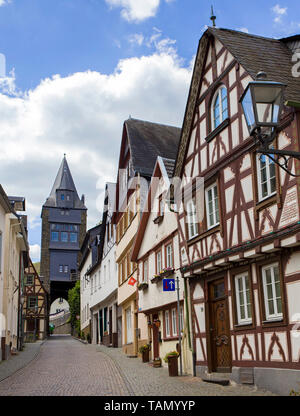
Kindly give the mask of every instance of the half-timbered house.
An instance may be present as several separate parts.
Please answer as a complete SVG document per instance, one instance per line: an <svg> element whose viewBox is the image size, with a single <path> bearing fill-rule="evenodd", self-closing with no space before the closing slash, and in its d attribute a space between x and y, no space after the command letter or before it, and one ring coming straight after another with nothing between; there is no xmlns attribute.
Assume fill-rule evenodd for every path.
<svg viewBox="0 0 300 416"><path fill-rule="evenodd" d="M31 342L37 340L42 340L46 338L48 333L48 297L49 295L42 283L36 270L31 260L29 260L29 264L25 269L23 287L24 304L23 305L24 320L23 325L23 340L26 342Z"/></svg>
<svg viewBox="0 0 300 416"><path fill-rule="evenodd" d="M122 136L118 170L118 175L116 191L116 209L112 219L116 226L116 261L118 265L118 303L122 308L122 339L123 351L129 355L137 355L138 347L146 341L148 336L147 327L147 322L143 314L138 314L137 299L137 264L131 261L131 252L143 209L155 163L158 156L175 158L180 134L180 129L170 126L130 118L124 122Z"/></svg>
<svg viewBox="0 0 300 416"><path fill-rule="evenodd" d="M269 80L286 83L284 111L281 115L281 124L274 146L279 149L299 150L300 115L295 103L300 101L300 80L292 76L293 52L299 38L275 40L224 29L208 28L200 40L189 94L174 174L182 179L182 189L190 188L190 196L178 209L179 250L182 275L189 281L189 296L196 370L198 374L225 372L236 381L253 383L287 395L290 389L297 388L300 380L300 337L294 326L299 321L300 289L300 259L299 180L285 172L267 157L256 153L257 145L249 134L239 99L250 81L254 81L258 71L265 71ZM289 167L293 173L300 173L299 161L289 161ZM204 178L203 187L197 185L197 178Z"/></svg>
<svg viewBox="0 0 300 416"><path fill-rule="evenodd" d="M177 222L176 213L172 212L167 208L166 199L170 185L170 178L174 169L175 160L158 157L155 165L149 190L138 230L133 247L131 261L137 263L138 291L138 312L146 316L148 324L148 342L151 346L151 353L150 357L154 360L159 358L163 359L166 353L176 350L180 331L182 337L184 328L184 306L183 301L184 283L179 270L178 241ZM179 280L180 300L180 311L178 315L177 298L177 284L173 284L170 291L165 291L163 287L165 278L176 279L178 273ZM191 371L185 358L184 363L184 372ZM184 350L188 349L187 341L188 337L184 336Z"/></svg>

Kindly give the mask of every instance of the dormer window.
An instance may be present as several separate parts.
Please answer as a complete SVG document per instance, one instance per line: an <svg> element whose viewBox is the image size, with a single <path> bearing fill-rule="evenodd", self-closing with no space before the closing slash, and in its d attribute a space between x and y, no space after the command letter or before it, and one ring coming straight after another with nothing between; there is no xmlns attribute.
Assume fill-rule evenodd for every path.
<svg viewBox="0 0 300 416"><path fill-rule="evenodd" d="M228 109L227 90L225 86L221 86L216 92L212 101L212 112L211 116L212 124L212 130L216 129L222 122L228 118Z"/></svg>

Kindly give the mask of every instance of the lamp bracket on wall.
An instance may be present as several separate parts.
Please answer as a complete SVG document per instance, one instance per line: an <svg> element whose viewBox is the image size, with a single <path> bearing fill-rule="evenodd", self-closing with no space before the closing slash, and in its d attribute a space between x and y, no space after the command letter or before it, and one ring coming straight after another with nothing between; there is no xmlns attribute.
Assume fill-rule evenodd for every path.
<svg viewBox="0 0 300 416"><path fill-rule="evenodd" d="M277 133L276 129L270 134L263 134L259 128L253 133L253 137L257 140L256 141L262 145L262 147L258 148L256 152L267 156L276 164L282 169L286 172L293 177L300 177L300 175L295 174L290 170L289 165L290 160L295 159L300 160L300 152L298 152L287 150L279 150L271 148L270 149L270 145L274 142Z"/></svg>

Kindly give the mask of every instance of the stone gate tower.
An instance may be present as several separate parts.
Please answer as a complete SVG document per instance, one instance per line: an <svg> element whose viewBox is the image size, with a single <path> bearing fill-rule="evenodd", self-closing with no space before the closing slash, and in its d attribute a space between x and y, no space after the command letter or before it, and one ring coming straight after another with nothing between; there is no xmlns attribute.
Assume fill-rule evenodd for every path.
<svg viewBox="0 0 300 416"><path fill-rule="evenodd" d="M80 200L65 156L64 157L50 194L42 208L41 216L42 220L41 251L41 257L40 274L45 286L50 292L50 305L56 298L61 297L67 299L68 290L73 287L78 277L78 266L80 262L80 248L85 236L86 230L87 207L86 209L83 195Z"/></svg>

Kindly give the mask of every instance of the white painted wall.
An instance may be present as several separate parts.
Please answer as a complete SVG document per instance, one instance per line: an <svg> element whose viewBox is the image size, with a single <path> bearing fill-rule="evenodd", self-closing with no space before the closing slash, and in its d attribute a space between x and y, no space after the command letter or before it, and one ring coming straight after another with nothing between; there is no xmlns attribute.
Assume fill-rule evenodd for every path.
<svg viewBox="0 0 300 416"><path fill-rule="evenodd" d="M92 260L92 255L90 251L89 253L84 264L80 273L80 280L81 302L81 311L80 316L81 330L82 330L88 326L90 322L90 312L89 305L91 294L91 282L87 281L85 278L86 273L91 264Z"/></svg>

